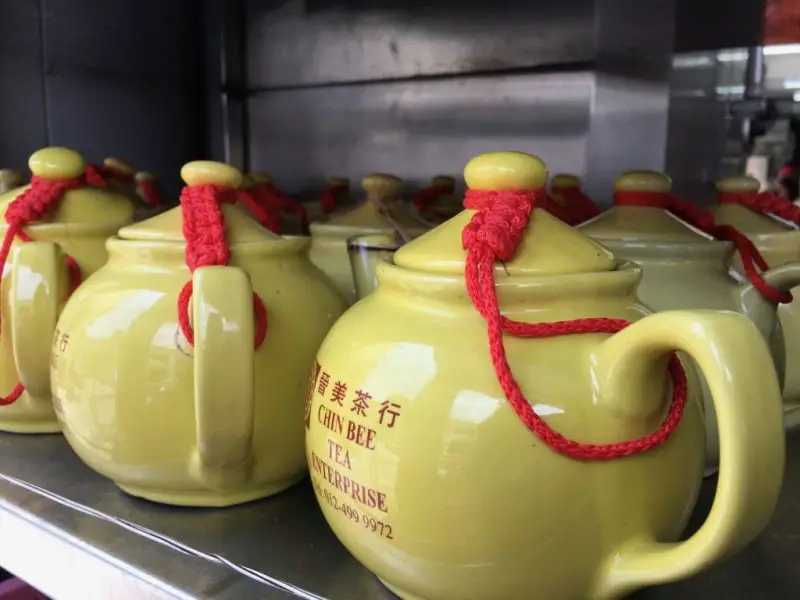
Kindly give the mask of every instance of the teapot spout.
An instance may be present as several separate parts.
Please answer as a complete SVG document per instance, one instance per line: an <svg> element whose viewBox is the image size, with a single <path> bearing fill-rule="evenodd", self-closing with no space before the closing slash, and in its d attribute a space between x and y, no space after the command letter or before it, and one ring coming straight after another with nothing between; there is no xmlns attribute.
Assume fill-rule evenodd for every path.
<svg viewBox="0 0 800 600"><path fill-rule="evenodd" d="M786 292L799 285L800 285L800 262L790 262L768 270L762 274L763 279L770 285L779 290ZM745 288L753 288L752 284L745 284Z"/></svg>
<svg viewBox="0 0 800 600"><path fill-rule="evenodd" d="M746 281L738 287L739 300L743 311L756 325L767 340L772 334L776 322L775 312L776 307L774 302L766 298L750 283ZM771 286L786 293L796 286L800 285L800 262L791 262L771 269L761 274L764 280Z"/></svg>

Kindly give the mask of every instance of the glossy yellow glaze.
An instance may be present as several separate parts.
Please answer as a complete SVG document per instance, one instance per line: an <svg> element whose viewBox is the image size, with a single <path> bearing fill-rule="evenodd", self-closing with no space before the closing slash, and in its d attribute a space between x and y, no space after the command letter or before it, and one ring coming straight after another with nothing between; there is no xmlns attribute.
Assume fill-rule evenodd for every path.
<svg viewBox="0 0 800 600"><path fill-rule="evenodd" d="M103 160L105 166L117 172L130 177L134 177L138 170L136 166L129 161L116 157L108 157Z"/></svg>
<svg viewBox="0 0 800 600"><path fill-rule="evenodd" d="M109 189L127 198L131 203L133 207L134 221L140 221L148 218L154 215L158 211L146 204L136 190L135 182L122 181L109 176L107 179ZM123 176L135 178L137 171L137 167L128 161L117 157L108 157L103 160L104 165Z"/></svg>
<svg viewBox="0 0 800 600"><path fill-rule="evenodd" d="M10 190L24 185L25 181L23 174L11 169L0 169L0 194L8 192Z"/></svg>
<svg viewBox="0 0 800 600"><path fill-rule="evenodd" d="M428 228L398 199L403 187L403 181L391 175L373 174L365 177L362 182L366 198L358 207L333 216L325 222L311 224L310 228L312 243L309 255L311 259L332 281L348 301L352 303L356 297L354 280L347 251L347 240L354 236L368 234L394 234L396 230L392 222L397 224L408 234L413 237L422 233ZM389 208L391 220L379 207L383 206Z"/></svg>
<svg viewBox="0 0 800 600"><path fill-rule="evenodd" d="M542 210L535 209L516 257L495 269L500 305L505 316L527 322L547 322L588 317L622 318L638 322L618 334L572 335L536 340L505 337L510 366L535 411L560 433L582 442L609 443L651 434L663 419L670 395L665 376L666 358L672 349L684 351L698 362L716 397L724 458L712 518L687 542L676 544L692 510L702 477L704 429L696 376L688 367L690 397L678 429L666 443L650 452L625 459L588 463L557 455L523 426L503 395L488 355L486 325L466 296L461 231L474 212L468 210L401 248L393 261L378 267L379 289L353 307L336 323L320 349L307 409L307 457L316 494L329 525L352 554L404 600L597 600L623 597L634 589L690 576L749 542L763 527L775 505L782 478L784 440L779 386L762 336L745 317L729 312L678 311L649 316L636 297L639 268L614 263L606 250ZM525 157L499 154L480 157L477 181L489 188L541 181L542 165Z"/></svg>
<svg viewBox="0 0 800 600"><path fill-rule="evenodd" d="M551 181L551 188L555 189L558 188L564 189L565 188L580 188L582 183L580 177L570 174L563 174L554 175Z"/></svg>
<svg viewBox="0 0 800 600"><path fill-rule="evenodd" d="M439 223L450 218L463 210L463 199L454 193L447 193L439 196L428 205L430 209L424 214L420 214L416 207L412 207L412 210L417 217L424 221L434 223ZM439 175L431 179L430 186L446 186L452 190L455 186L455 179L449 176Z"/></svg>
<svg viewBox="0 0 800 600"><path fill-rule="evenodd" d="M729 193L748 193L759 192L760 188L760 182L753 177L746 175L741 175L724 178L716 182L715 186L718 192Z"/></svg>
<svg viewBox="0 0 800 600"><path fill-rule="evenodd" d="M352 206L352 199L350 196L350 182L348 178L342 177L331 177L327 179L326 186L339 188L340 192L336 196L336 209L333 214L339 214ZM330 216L324 213L321 202L318 199L305 204L310 223L323 222L327 221Z"/></svg>
<svg viewBox="0 0 800 600"><path fill-rule="evenodd" d="M755 324L770 347L776 369L782 382L786 371L783 336L774 304L766 300L747 282L731 273L728 265L734 251L732 244L714 240L663 209L649 207L617 206L579 227L580 231L599 241L619 259L633 261L641 266L643 275L638 294L642 301L655 311L682 309L706 309L731 310L745 315ZM707 424L707 462L709 471L713 471L720 460L716 418L708 388L703 381ZM788 289L800 282L800 269L777 269L765 275L773 284L783 289ZM618 181L625 181L626 190L654 191L655 183L643 181L641 189L633 187L633 183L622 176ZM659 181L670 181L664 176Z"/></svg>
<svg viewBox="0 0 800 600"><path fill-rule="evenodd" d="M355 282L356 298L360 300L374 291L377 286L377 277L376 272L379 265L386 261L390 261L400 244L396 235L382 234L368 234L353 237L348 240L348 253Z"/></svg>
<svg viewBox="0 0 800 600"><path fill-rule="evenodd" d="M27 226L26 231L34 241L27 243L14 242L3 273L3 290L0 316L0 394L7 395L20 380L27 390L16 403L0 408L0 430L22 433L59 432L60 426L54 413L50 393L49 369L51 345L59 345L62 339L56 334L55 322L69 290L64 252L73 257L79 266L84 279L100 268L107 260L106 240L132 221L133 208L126 198L109 190L87 187L66 192L55 208L42 220ZM63 148L45 148L31 155L29 165L34 175L49 179L71 178L83 174L84 160L77 152ZM29 186L24 186L0 196L0 236L4 237L7 229L4 217L10 203Z"/></svg>
<svg viewBox="0 0 800 600"><path fill-rule="evenodd" d="M567 202L559 192L559 190L570 189L580 189L582 183L580 178L575 175L562 173L554 176L551 180L551 190L550 197L562 206L567 206Z"/></svg>
<svg viewBox="0 0 800 600"><path fill-rule="evenodd" d="M769 216L757 213L743 206L736 204L722 204L715 207L716 221L720 224L726 224L734 226L751 239L771 267L800 271L800 231ZM792 292L796 300L789 305L782 305L777 309L783 334L787 367L783 385L783 395L787 411L800 412L800 331L800 287L793 287ZM730 264L740 273L744 273L738 252L730 257ZM799 276L795 284L800 284Z"/></svg>
<svg viewBox="0 0 800 600"><path fill-rule="evenodd" d="M307 239L275 237L234 205L222 205L231 257L229 266L198 268L192 275L186 266L180 207L124 229L108 243L110 261L68 301L57 326L70 344L53 350L52 393L67 441L89 466L116 482L125 491L154 501L178 505L225 506L277 493L304 477L303 416L309 373L322 338L345 307L342 299L319 270L306 258ZM233 185L242 178L231 166L194 163L181 172L188 182ZM177 327L177 294L188 280L193 280L192 315L195 344L191 346ZM253 350L253 291L261 298L268 312L268 331L264 344Z"/></svg>
<svg viewBox="0 0 800 600"><path fill-rule="evenodd" d="M672 188L672 183L670 178L665 174L660 172L648 170L635 170L622 173L617 179L615 183L615 189L621 191L669 192Z"/></svg>

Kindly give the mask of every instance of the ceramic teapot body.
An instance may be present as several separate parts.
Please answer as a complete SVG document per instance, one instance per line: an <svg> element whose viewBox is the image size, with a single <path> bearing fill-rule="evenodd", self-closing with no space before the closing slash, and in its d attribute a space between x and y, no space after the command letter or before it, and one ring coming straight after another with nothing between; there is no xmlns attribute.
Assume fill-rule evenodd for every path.
<svg viewBox="0 0 800 600"><path fill-rule="evenodd" d="M717 497L720 520L709 521L689 544L674 546L692 510L702 477L704 425L697 382L690 369L687 404L669 439L654 449L618 460L569 459L549 446L562 443L533 434L512 408L497 375L499 349L487 347L487 322L471 302L465 280L461 234L476 214L469 209L400 249L392 262L378 267L379 288L353 307L336 323L319 351L306 413L307 457L315 491L327 521L348 550L403 600L553 600L615 599L641 586L689 575L745 540L739 534L763 526L764 514L722 541L720 522L743 518L736 499ZM752 324L737 314L679 311L646 317L614 335L593 333L536 339L504 336L504 357L533 412L566 439L600 445L647 437L660 427L673 394L665 379L665 361L671 349L685 350L701 365L717 398L726 449L734 448L734 439L760 453L748 431L768 445L771 478L780 477L783 436L777 384L766 347ZM542 244L524 238L517 257L494 266L495 287L503 317L514 323L638 321L647 313L634 294L640 271L634 266L608 267L611 255L543 211L535 210L526 229ZM765 367L768 427L756 434L727 411L763 412L749 401L762 382L748 369ZM506 159L502 169L488 161L488 171L515 191L515 155ZM732 449L741 476L758 479L764 471ZM773 480L751 506L773 507L776 492ZM746 338L755 351L751 356L732 349ZM597 271L579 272L576 258L596 267ZM728 368L744 381L730 386Z"/></svg>
<svg viewBox="0 0 800 600"><path fill-rule="evenodd" d="M468 303L452 301L460 282L429 281L438 295L419 294L419 284L396 267L385 265L379 270L380 288L349 310L333 329L321 349L307 419L307 457L312 480L326 518L343 544L393 591L405 599L584 599L603 555L644 530L658 540L677 540L697 498L703 469L703 422L696 387L675 437L667 446L640 458L588 467L553 454L540 445L506 405L487 354L485 324ZM663 416L659 410L635 425L577 401L593 397L592 375L585 362L601 343L591 335L543 340L509 340L507 347L513 372L541 415L550 415L560 432L573 438L599 442L637 437L650 432ZM601 317L637 320L647 313L634 294L638 271L632 268L613 274L617 289L610 295L596 289L589 306L578 290L592 289L593 281L577 278L543 278L526 298L504 299L504 314L512 319L535 320L530 304L540 301L556 308L547 311L547 320ZM657 384L650 399L664 392ZM575 290L577 301L563 301Z"/></svg>
<svg viewBox="0 0 800 600"><path fill-rule="evenodd" d="M765 298L745 279L730 270L729 265L734 249L731 243L715 240L659 207L616 204L620 199L617 192L651 192L668 194L672 182L662 174L646 172L631 172L618 178L614 208L578 227L607 248L619 259L632 261L642 266L643 276L638 295L644 303L656 311L683 309L702 309L731 310L745 315L755 324L770 349L779 380L783 381L786 369L783 331L776 313L777 305ZM707 457L708 473L715 471L719 461L719 444L716 419L708 386L703 382L707 424ZM800 271L782 267L764 274L764 278L773 285L787 290L800 279Z"/></svg>
<svg viewBox="0 0 800 600"><path fill-rule="evenodd" d="M767 215L758 214L741 204L719 204L715 209L715 215L717 222L734 226L748 236L771 267L800 263L800 231ZM788 419L795 420L800 416L800 370L793 368L800 360L800 304L797 300L800 295L800 287L796 287L791 290L796 301L778 306L778 314L784 338L787 368L783 386L783 395ZM719 194L743 192L747 193L757 193L760 187L758 181L748 177L733 177L717 183ZM745 272L738 254L732 257L731 264L739 273ZM795 414L790 419L789 413Z"/></svg>
<svg viewBox="0 0 800 600"><path fill-rule="evenodd" d="M131 202L134 212L134 220L139 221L149 218L159 212L159 208L147 204L137 190L137 182L136 178L138 170L134 165L125 160L113 157L105 158L99 169L106 180L109 188L116 193L125 197Z"/></svg>
<svg viewBox="0 0 800 600"><path fill-rule="evenodd" d="M427 227L409 213L397 198L403 182L392 175L374 174L364 178L363 185L368 199L358 207L348 212L334 216L326 222L310 224L312 243L309 255L311 261L323 271L351 304L356 298L355 284L347 248L347 240L357 235L374 234L398 234L413 237L422 233Z"/></svg>
<svg viewBox="0 0 800 600"><path fill-rule="evenodd" d="M105 241L132 220L132 208L124 197L103 189L84 187L68 191L58 198L46 217L25 227L25 232L32 241L24 242L16 237L2 272L2 296L0 308L0 393L6 398L21 382L26 389L14 403L0 407L0 430L18 433L51 433L60 431L60 425L54 412L50 393L49 370L51 345L62 343L56 332L56 320L77 279L82 281L101 267L107 260ZM83 171L83 161L75 152L59 148L47 148L31 156L31 168L38 177L58 179L78 177ZM5 218L9 206L30 186L10 192L0 199L0 210ZM0 225L0 237L5 238L10 226L4 218ZM71 272L67 265L68 257L72 260L78 273ZM47 174L46 164L55 171L64 166L64 172Z"/></svg>
<svg viewBox="0 0 800 600"><path fill-rule="evenodd" d="M327 330L343 310L343 301L305 255L308 240L275 238L235 207L225 206L223 211L228 231L247 228L248 239L231 243L229 266L199 268L192 277L184 262L185 244L177 240L115 239L109 241L110 261L70 299L59 321L59 331L70 340L67 346L54 349L52 361L52 394L67 441L87 464L134 495L169 504L215 506L235 504L281 491L304 477L303 412L309 373L316 351ZM191 346L179 325L175 302L187 280L193 280L192 309L195 346ZM267 309L267 330L263 343L254 352L254 292ZM180 221L175 209L153 219L171 220L169 230Z"/></svg>

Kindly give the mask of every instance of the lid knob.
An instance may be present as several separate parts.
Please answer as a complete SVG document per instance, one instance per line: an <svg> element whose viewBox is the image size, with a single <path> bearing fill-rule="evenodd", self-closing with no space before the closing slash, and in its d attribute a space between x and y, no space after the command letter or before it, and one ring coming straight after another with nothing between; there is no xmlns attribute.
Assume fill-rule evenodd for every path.
<svg viewBox="0 0 800 600"><path fill-rule="evenodd" d="M267 185L272 183L272 177L268 174L261 172L254 172L248 174L249 178L253 185Z"/></svg>
<svg viewBox="0 0 800 600"><path fill-rule="evenodd" d="M615 191L639 191L644 192L667 193L671 192L672 188L672 181L665 173L649 170L636 170L622 173L617 179L614 187Z"/></svg>
<svg viewBox="0 0 800 600"><path fill-rule="evenodd" d="M154 175L149 172L144 171L136 173L135 177L135 181L138 183L150 181L154 181L155 179Z"/></svg>
<svg viewBox="0 0 800 600"><path fill-rule="evenodd" d="M34 176L45 179L54 180L75 179L81 176L84 172L86 165L82 156L74 150L61 147L47 147L34 152L29 159L28 165Z"/></svg>
<svg viewBox="0 0 800 600"><path fill-rule="evenodd" d="M748 175L742 175L724 178L716 182L716 190L721 193L756 193L760 191L761 186L758 180Z"/></svg>
<svg viewBox="0 0 800 600"><path fill-rule="evenodd" d="M344 177L329 177L327 180L327 186L332 187L349 187L350 183L349 179Z"/></svg>
<svg viewBox="0 0 800 600"><path fill-rule="evenodd" d="M547 179L547 168L544 162L537 157L521 152L490 152L478 156L470 160L464 168L464 177L469 188L477 190L527 190L542 189Z"/></svg>
<svg viewBox="0 0 800 600"><path fill-rule="evenodd" d="M582 183L580 177L570 174L561 173L556 175L552 178L551 185L552 188L569 189L575 189L580 188Z"/></svg>
<svg viewBox="0 0 800 600"><path fill-rule="evenodd" d="M24 180L24 176L20 173L14 170L10 169L0 169L0 184L8 186L13 186L17 184L21 184Z"/></svg>
<svg viewBox="0 0 800 600"><path fill-rule="evenodd" d="M362 180L362 187L368 196L387 197L398 196L404 187L404 182L399 178L392 175L380 173L366 175Z"/></svg>
<svg viewBox="0 0 800 600"><path fill-rule="evenodd" d="M181 171L181 177L187 185L192 186L209 184L226 188L237 188L241 185L243 177L239 170L232 166L223 163L212 161L193 161L184 165Z"/></svg>
<svg viewBox="0 0 800 600"><path fill-rule="evenodd" d="M446 187L453 188L455 185L455 180L452 176L439 175L432 178L431 183L432 186L440 187Z"/></svg>
<svg viewBox="0 0 800 600"><path fill-rule="evenodd" d="M104 158L103 165L113 172L114 172L127 177L134 177L136 174L138 169L131 163L122 159L115 157Z"/></svg>

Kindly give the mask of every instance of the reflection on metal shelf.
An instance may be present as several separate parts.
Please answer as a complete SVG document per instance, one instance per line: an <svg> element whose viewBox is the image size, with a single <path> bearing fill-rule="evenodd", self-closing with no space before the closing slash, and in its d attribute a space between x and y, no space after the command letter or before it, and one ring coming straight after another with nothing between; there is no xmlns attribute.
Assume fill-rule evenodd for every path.
<svg viewBox="0 0 800 600"><path fill-rule="evenodd" d="M307 483L266 500L223 510L170 508L131 498L88 469L74 456L61 436L16 436L0 434L0 562L56 600L106 600L111 597L138 599L289 600L293 598L337 600L391 600L395 598L343 549L326 525ZM747 550L693 579L640 592L632 597L638 600L666 600L700 597L716 600L745 600L796 597L800 589L800 574L795 567L800 557L800 512L797 505L800 490L800 428L788 435L786 480L778 510L767 530ZM715 479L706 481L689 530L694 531L706 516L713 499Z"/></svg>

